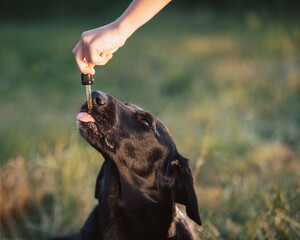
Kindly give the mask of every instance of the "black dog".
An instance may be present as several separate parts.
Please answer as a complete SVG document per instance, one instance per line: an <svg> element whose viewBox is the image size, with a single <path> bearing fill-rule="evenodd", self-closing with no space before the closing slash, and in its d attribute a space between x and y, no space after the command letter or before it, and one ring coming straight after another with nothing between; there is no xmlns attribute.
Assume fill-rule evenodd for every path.
<svg viewBox="0 0 300 240"><path fill-rule="evenodd" d="M186 205L186 212L190 219L201 225L196 195L193 186L193 177L187 160L180 155L170 134L165 126L153 115L134 105L127 103L123 103L108 95L101 92L92 92L94 106L90 112L85 103L77 116L80 134L85 138L87 142L100 152L105 159L97 179L95 197L100 201L90 215L80 233L70 239L94 240L98 239L113 240L117 239L128 240L136 240L185 239L198 239L189 227L188 220L184 218L182 213L178 213L175 207L175 203Z"/></svg>

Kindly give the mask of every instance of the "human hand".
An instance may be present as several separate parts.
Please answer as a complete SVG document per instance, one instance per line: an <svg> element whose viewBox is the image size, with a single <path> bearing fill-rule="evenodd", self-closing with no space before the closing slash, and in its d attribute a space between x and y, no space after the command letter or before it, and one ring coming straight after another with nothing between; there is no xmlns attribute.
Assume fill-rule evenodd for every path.
<svg viewBox="0 0 300 240"><path fill-rule="evenodd" d="M129 36L122 32L119 26L116 22L111 23L102 27L90 30L82 33L81 38L73 50L73 53L78 66L82 73L95 75L94 65L105 65L112 57L114 52L124 45L126 41Z"/></svg>
<svg viewBox="0 0 300 240"><path fill-rule="evenodd" d="M94 65L105 65L112 57L114 52L124 45L126 41L137 29L148 21L167 4L172 0L133 0L132 2L123 14L113 23L83 33L80 40L73 50L74 55L79 68L84 74L95 74Z"/></svg>

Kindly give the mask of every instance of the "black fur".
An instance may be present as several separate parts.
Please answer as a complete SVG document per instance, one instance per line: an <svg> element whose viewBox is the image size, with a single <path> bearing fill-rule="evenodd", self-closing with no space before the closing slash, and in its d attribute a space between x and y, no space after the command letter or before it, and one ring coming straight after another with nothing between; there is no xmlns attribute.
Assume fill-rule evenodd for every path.
<svg viewBox="0 0 300 240"><path fill-rule="evenodd" d="M153 115L134 105L127 103L122 103L109 95L99 92L92 92L94 106L90 113L96 121L95 123L89 122L79 122L79 131L86 141L101 153L105 159L97 179L95 195L99 202L90 215L79 234L65 239L92 240L130 240L195 239L185 219L177 214L175 208L175 202L185 205L187 216L201 226L196 195L194 190L192 173L188 165L188 160L182 157L178 152L174 142L167 128ZM80 112L88 112L86 104L84 104Z"/></svg>

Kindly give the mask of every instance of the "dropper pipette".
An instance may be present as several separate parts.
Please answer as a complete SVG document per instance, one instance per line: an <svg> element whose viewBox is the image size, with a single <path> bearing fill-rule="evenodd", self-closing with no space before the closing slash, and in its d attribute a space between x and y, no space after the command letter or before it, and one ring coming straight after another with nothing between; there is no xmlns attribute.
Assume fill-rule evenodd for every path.
<svg viewBox="0 0 300 240"><path fill-rule="evenodd" d="M91 110L93 106L92 103L91 86L94 82L94 80L93 75L89 74L86 74L82 73L81 76L81 81L82 85L85 85L86 86L86 90L87 104L89 110Z"/></svg>

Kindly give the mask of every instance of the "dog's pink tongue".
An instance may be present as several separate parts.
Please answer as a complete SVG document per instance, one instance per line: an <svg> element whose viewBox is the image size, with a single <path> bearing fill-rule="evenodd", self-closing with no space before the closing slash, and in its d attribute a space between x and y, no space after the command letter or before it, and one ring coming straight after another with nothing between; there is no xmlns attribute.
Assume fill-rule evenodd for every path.
<svg viewBox="0 0 300 240"><path fill-rule="evenodd" d="M76 119L82 122L95 122L95 119L89 114L85 112L81 112L76 115Z"/></svg>

